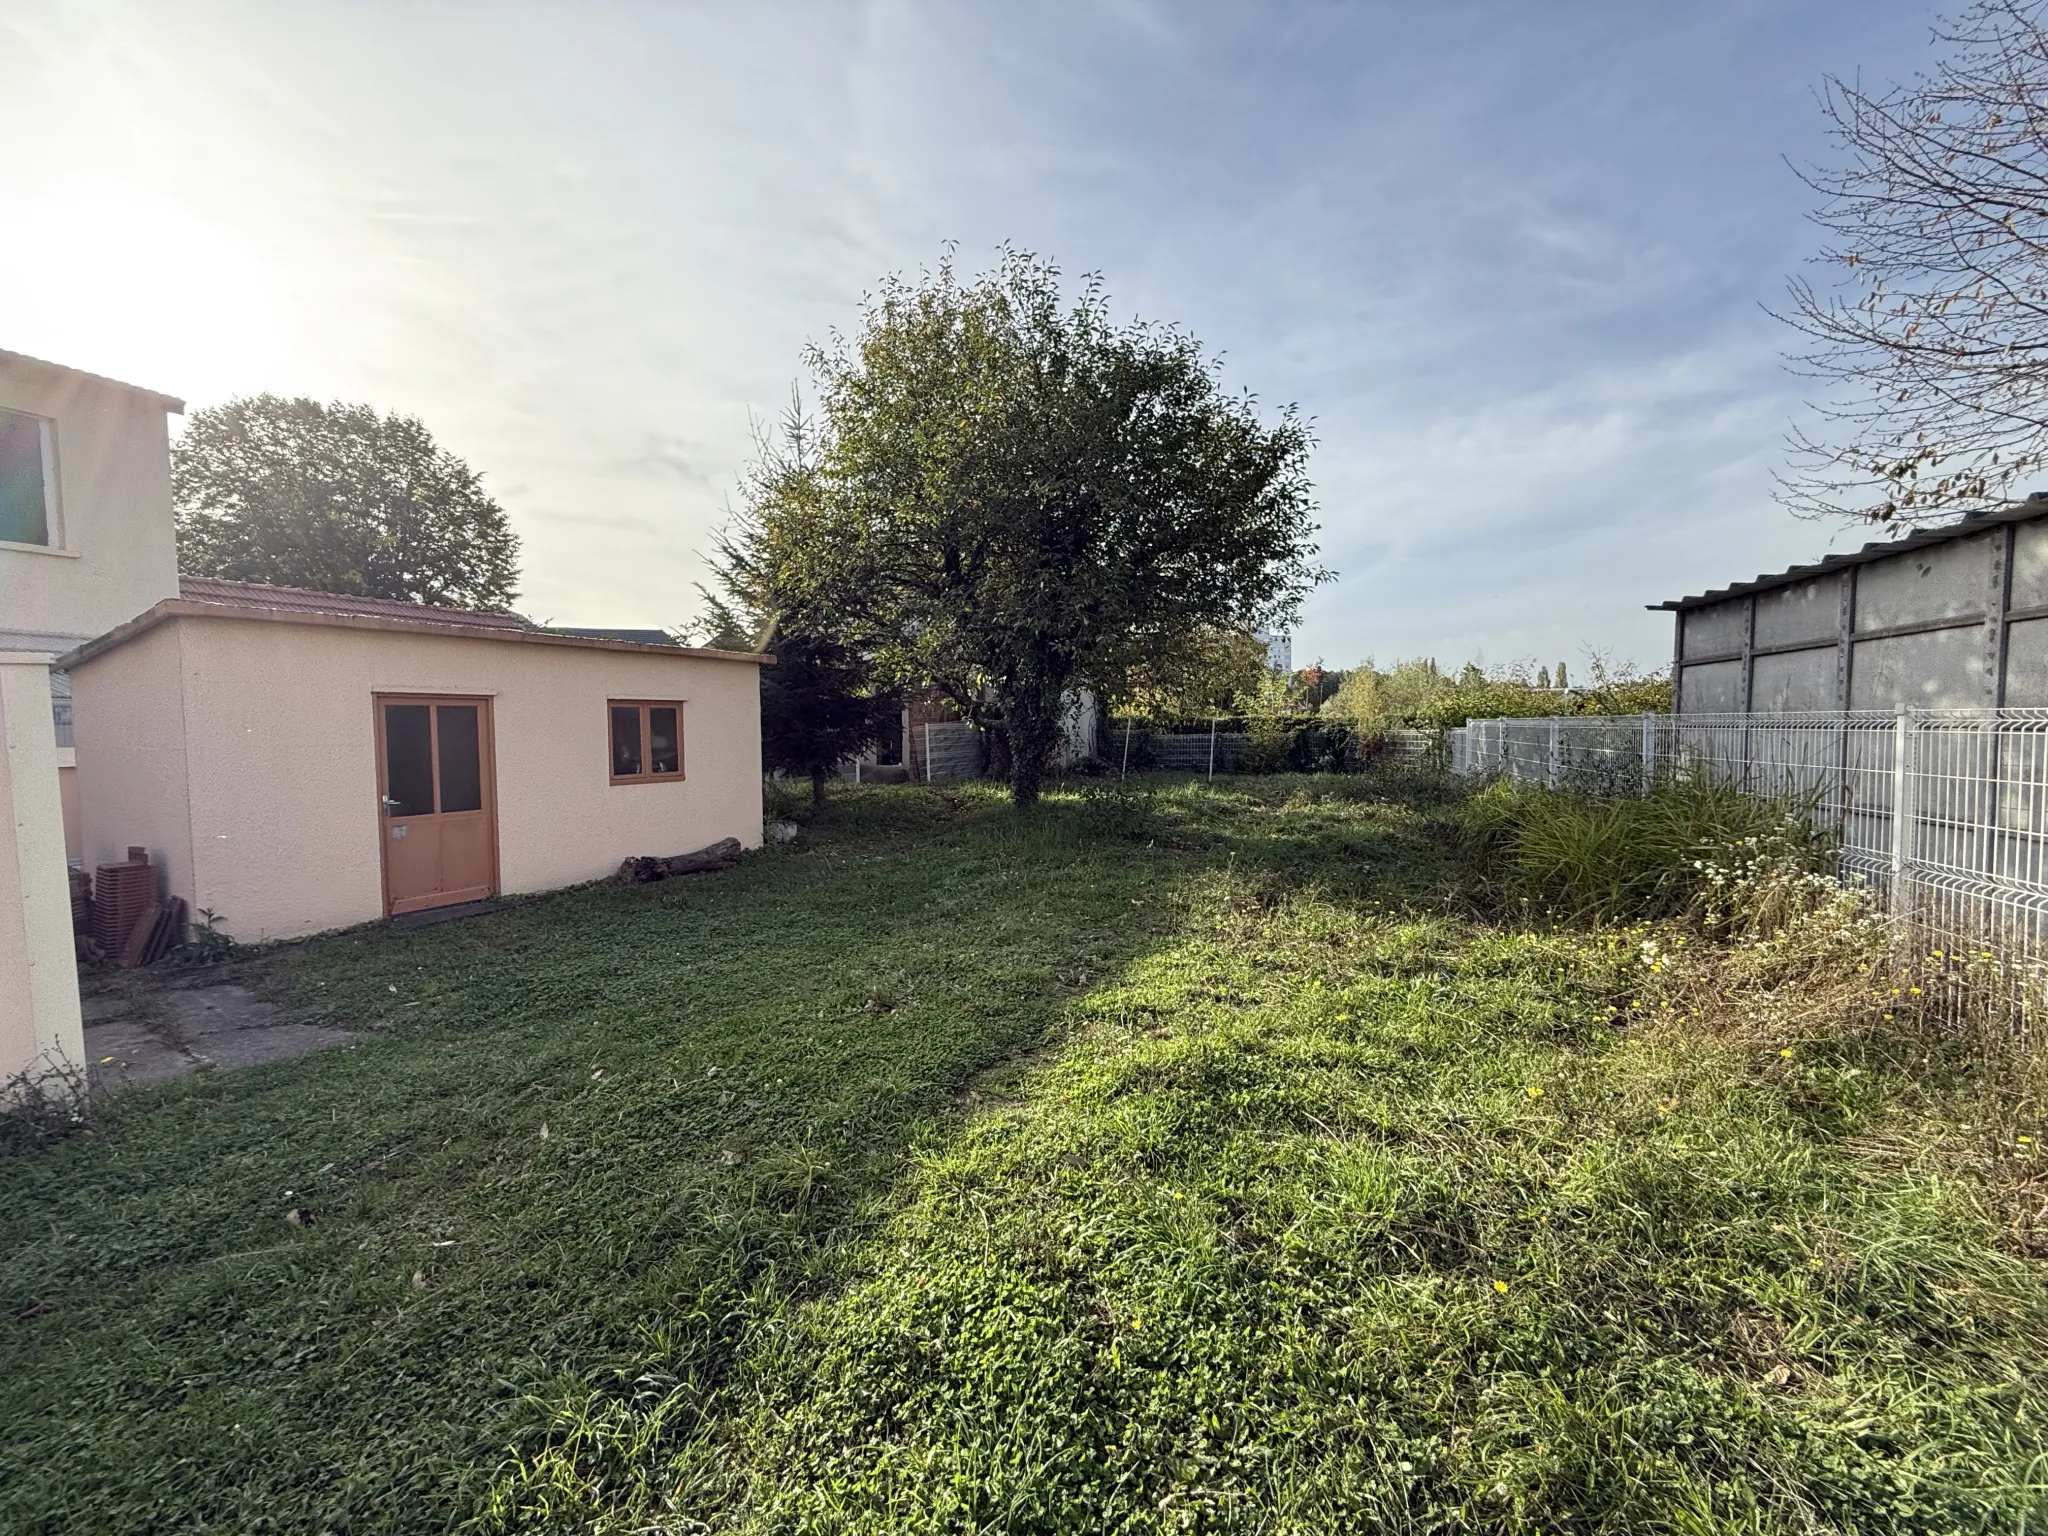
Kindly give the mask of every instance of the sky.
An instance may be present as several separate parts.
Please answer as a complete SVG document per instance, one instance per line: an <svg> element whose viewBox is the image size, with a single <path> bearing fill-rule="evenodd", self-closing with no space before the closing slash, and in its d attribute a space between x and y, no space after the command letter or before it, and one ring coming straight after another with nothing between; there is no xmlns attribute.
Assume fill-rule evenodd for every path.
<svg viewBox="0 0 2048 1536"><path fill-rule="evenodd" d="M1868 533L1795 519L1771 499L1805 386L1783 368L1788 332L1769 313L1818 246L1797 166L1831 161L1815 94L1826 74L1903 80L1929 64L1935 7L1903 0L1395 0L730 3L0 0L0 345L210 404L267 389L412 413L482 474L524 541L521 611L563 625L678 626L698 611L695 585L761 426L790 400L806 343L858 324L860 298L889 272L917 273L955 242L962 268L985 267L1004 241L1104 279L1117 314L1185 324L1221 360L1224 383L1313 420L1323 584L1294 634L1296 664L1407 658L1668 663L1671 621L1643 606L1861 544Z"/></svg>

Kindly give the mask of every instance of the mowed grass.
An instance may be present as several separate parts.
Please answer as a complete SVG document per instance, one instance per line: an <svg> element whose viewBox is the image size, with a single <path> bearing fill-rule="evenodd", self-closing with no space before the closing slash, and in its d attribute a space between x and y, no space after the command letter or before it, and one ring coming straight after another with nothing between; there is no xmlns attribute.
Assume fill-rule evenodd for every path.
<svg viewBox="0 0 2048 1536"><path fill-rule="evenodd" d="M625 1531L2032 1530L2048 1516L2045 1280L1954 1147L1977 1100L1962 1062L1822 1038L1783 1054L1638 1026L1635 946L1585 931L1511 932L1460 915L1452 808L1408 785L1271 780L1060 797L1024 819L982 792L872 791L847 799L784 851L701 881L570 893L467 925L321 939L250 962L245 977L298 1012L370 1031L356 1049L131 1095L105 1130L0 1164L0 1528L36 1531L582 1529Z"/></svg>

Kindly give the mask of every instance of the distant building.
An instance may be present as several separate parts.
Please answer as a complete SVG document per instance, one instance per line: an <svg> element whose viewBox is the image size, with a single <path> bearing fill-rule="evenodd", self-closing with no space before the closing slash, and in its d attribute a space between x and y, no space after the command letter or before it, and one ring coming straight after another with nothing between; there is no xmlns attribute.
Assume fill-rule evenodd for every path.
<svg viewBox="0 0 2048 1536"><path fill-rule="evenodd" d="M1276 634L1263 630L1256 630L1253 637L1266 647L1268 667L1275 671L1291 674L1293 670L1291 656L1291 635L1284 632Z"/></svg>

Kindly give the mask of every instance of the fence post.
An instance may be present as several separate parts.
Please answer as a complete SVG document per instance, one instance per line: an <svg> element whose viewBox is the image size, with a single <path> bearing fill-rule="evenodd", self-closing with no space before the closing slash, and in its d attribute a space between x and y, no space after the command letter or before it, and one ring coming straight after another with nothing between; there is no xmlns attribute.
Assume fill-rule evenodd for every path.
<svg viewBox="0 0 2048 1536"><path fill-rule="evenodd" d="M1891 845L1891 866L1893 877L1892 903L1896 914L1901 904L1901 881L1912 855L1913 779L1916 766L1916 732L1912 712L1905 707L1896 711L1894 740Z"/></svg>
<svg viewBox="0 0 2048 1536"><path fill-rule="evenodd" d="M1549 753L1547 783L1549 788L1557 788L1561 782L1562 774L1561 735L1561 723L1559 717L1553 716L1549 718Z"/></svg>
<svg viewBox="0 0 2048 1536"><path fill-rule="evenodd" d="M1127 777L1131 741L1132 717L1127 717L1125 739L1120 770L1120 780Z"/></svg>
<svg viewBox="0 0 2048 1536"><path fill-rule="evenodd" d="M926 778L927 784L934 781L931 741L931 722L927 721L924 725L923 730L924 738Z"/></svg>
<svg viewBox="0 0 2048 1536"><path fill-rule="evenodd" d="M1207 778L1209 782L1213 783L1215 764L1216 732L1216 719L1212 717L1209 745Z"/></svg>
<svg viewBox="0 0 2048 1536"><path fill-rule="evenodd" d="M1646 711L1643 716L1641 749L1642 793L1647 799L1651 794L1656 768L1657 745L1656 740L1656 714Z"/></svg>

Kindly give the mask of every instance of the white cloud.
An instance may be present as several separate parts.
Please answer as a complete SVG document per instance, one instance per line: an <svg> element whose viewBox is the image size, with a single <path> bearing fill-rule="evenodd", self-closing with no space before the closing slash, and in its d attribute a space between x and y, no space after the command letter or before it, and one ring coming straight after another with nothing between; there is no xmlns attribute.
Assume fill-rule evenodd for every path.
<svg viewBox="0 0 2048 1536"><path fill-rule="evenodd" d="M1227 380L1317 417L1328 557L1345 579L1313 600L1298 654L1571 652L1586 639L1653 661L1665 630L1638 605L1817 552L1826 532L1791 523L1766 498L1790 397L1757 306L1807 243L1798 189L1776 157L1819 150L1808 88L1823 68L1901 72L1921 61L1918 0L1786 8L1751 0L1675 15L1611 0L1540 12L1509 4L1271 8L1067 0L1003 9L915 3L441 8L363 1L343 7L0 0L0 139L35 146L0 184L0 226L39 236L0 243L0 342L208 402L261 389L358 399L420 415L504 500L526 540L526 605L569 623L676 623L752 435L785 401L805 341L854 322L860 292L957 238L970 264L1006 239L1107 277L1118 309L1183 322L1228 357Z"/></svg>

